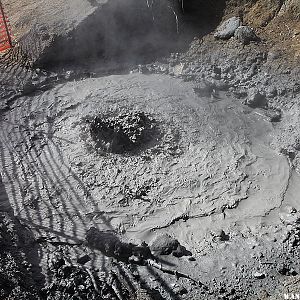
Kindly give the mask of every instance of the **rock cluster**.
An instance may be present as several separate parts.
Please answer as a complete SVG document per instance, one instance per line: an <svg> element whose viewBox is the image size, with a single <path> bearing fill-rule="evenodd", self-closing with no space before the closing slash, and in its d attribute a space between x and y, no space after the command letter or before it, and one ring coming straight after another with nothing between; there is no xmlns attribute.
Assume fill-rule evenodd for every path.
<svg viewBox="0 0 300 300"><path fill-rule="evenodd" d="M238 41L245 45L248 44L252 41L258 41L260 40L253 29L254 28L248 27L250 26L245 26L242 24L242 20L238 17L232 17L222 23L217 29L215 34L214 35L215 38L225 40L229 39L234 36Z"/></svg>
<svg viewBox="0 0 300 300"><path fill-rule="evenodd" d="M80 265L72 264L61 252L57 252L52 256L50 267L50 271L52 274L52 279L50 283L46 285L42 292L43 298L50 299L107 299L111 300L118 299L112 287L109 283L109 279L103 280L105 279L99 277L97 273L90 270Z"/></svg>
<svg viewBox="0 0 300 300"><path fill-rule="evenodd" d="M238 27L242 25L242 22L240 18L238 17L232 17L222 23L217 29L216 33L214 34L215 38L222 39L228 39L235 35L235 31L236 31Z"/></svg>
<svg viewBox="0 0 300 300"><path fill-rule="evenodd" d="M248 26L239 26L236 30L234 34L234 37L240 42L245 45L250 43L252 41L260 41L260 40L253 29L254 28L252 28Z"/></svg>

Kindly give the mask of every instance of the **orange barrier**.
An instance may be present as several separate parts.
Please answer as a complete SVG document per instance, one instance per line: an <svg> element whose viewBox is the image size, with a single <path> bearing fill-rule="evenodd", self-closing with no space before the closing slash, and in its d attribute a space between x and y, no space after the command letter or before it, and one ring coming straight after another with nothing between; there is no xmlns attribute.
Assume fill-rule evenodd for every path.
<svg viewBox="0 0 300 300"><path fill-rule="evenodd" d="M0 52L12 48L12 44L11 31L9 20L5 14L1 0L0 1Z"/></svg>

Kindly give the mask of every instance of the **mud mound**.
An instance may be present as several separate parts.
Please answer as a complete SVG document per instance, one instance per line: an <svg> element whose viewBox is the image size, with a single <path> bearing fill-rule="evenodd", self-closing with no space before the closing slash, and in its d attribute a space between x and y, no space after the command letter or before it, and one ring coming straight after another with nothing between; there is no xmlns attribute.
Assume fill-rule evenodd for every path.
<svg viewBox="0 0 300 300"><path fill-rule="evenodd" d="M90 133L96 147L97 148L109 153L120 153L129 152L137 149L151 140L155 132L155 120L147 116L142 112L136 112L132 113L127 113L118 115L114 117L110 117L106 118L97 116L90 123Z"/></svg>

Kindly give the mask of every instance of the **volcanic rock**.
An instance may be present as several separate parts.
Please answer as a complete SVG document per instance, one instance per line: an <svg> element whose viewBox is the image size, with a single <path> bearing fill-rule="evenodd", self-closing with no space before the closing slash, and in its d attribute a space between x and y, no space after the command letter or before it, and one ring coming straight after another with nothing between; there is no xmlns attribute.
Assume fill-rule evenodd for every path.
<svg viewBox="0 0 300 300"><path fill-rule="evenodd" d="M257 107L262 107L266 106L267 102L265 95L264 95L255 88L250 88L248 92L248 96L246 102L247 105L254 108Z"/></svg>
<svg viewBox="0 0 300 300"><path fill-rule="evenodd" d="M187 250L184 246L180 245L179 241L173 238L169 235L168 234L165 234L158 236L154 239L150 245L150 248L153 253L159 255L167 255L172 254L176 257L179 257L191 255L191 252Z"/></svg>
<svg viewBox="0 0 300 300"><path fill-rule="evenodd" d="M260 40L251 27L247 26L240 26L235 30L234 34L235 38L240 42L245 45L249 44L252 41L258 41Z"/></svg>
<svg viewBox="0 0 300 300"><path fill-rule="evenodd" d="M242 22L240 18L238 17L232 17L224 22L218 27L216 32L214 35L215 38L219 39L223 39L225 40L231 38L234 34L237 28L242 25Z"/></svg>

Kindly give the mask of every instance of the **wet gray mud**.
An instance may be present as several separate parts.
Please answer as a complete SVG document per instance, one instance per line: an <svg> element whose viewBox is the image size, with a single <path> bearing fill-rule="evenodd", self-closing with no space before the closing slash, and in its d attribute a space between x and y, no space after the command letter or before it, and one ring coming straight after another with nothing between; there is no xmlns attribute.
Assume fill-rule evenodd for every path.
<svg viewBox="0 0 300 300"><path fill-rule="evenodd" d="M88 255L87 266L112 276L111 272L127 280L126 290L146 292L155 299L201 299L200 294L209 299L250 299L259 288L271 292L276 286L279 264L286 264L285 270L289 274L299 268L295 260L289 262L283 254L287 252L297 256L297 246L299 242L298 215L299 203L293 199L299 188L299 178L291 169L289 159L271 146L275 133L274 125L255 110L243 105L236 99L222 91L207 96L199 95L193 83L163 75L128 74L94 78L60 84L49 90L29 97L20 97L12 105L10 110L2 114L0 129L2 189L20 222L31 228L40 247L40 262L47 282L52 279L48 265L51 254L59 248L75 261ZM103 232L115 233L128 243L140 244L144 242L151 244L156 237L166 233L177 239L193 255L181 257L167 256L159 257L165 265L184 273L195 280L182 279L155 270L149 266L129 266L121 262L117 263L97 249L90 249L85 243L85 235L92 226ZM99 116L124 116L133 112L141 112L155 121L157 133L148 140L141 139L135 146L135 151L99 151L91 134L90 123L85 122ZM111 134L124 130L116 121ZM140 124L136 123L126 125L131 130L138 131ZM88 272L77 266L84 273L89 285L93 285ZM208 291L199 286L194 282L201 282L208 286ZM271 276L274 280L270 286L263 286ZM296 210L290 211L288 205L292 205ZM125 139L118 139L119 146Z"/></svg>

